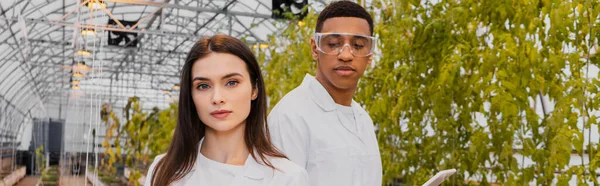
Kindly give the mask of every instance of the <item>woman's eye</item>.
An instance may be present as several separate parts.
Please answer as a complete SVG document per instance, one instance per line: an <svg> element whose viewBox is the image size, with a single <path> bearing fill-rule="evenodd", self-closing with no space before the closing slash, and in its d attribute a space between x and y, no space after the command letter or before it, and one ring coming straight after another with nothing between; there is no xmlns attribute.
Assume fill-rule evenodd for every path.
<svg viewBox="0 0 600 186"><path fill-rule="evenodd" d="M236 81L231 81L227 82L226 86L235 86L240 82Z"/></svg>
<svg viewBox="0 0 600 186"><path fill-rule="evenodd" d="M200 84L196 87L201 90L210 88L210 86L206 84Z"/></svg>

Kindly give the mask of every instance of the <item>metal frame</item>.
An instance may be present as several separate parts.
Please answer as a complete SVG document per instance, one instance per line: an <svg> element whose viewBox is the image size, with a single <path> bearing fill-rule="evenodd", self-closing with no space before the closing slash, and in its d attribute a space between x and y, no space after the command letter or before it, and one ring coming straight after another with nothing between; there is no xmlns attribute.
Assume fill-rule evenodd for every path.
<svg viewBox="0 0 600 186"><path fill-rule="evenodd" d="M33 118L41 118L52 117L62 119L75 108L96 106L108 102L116 109L123 108L129 97L135 95L142 99L144 111L150 110L153 106L168 107L169 97L178 97L178 92L172 89L174 84L179 84L179 73L186 55L196 39L206 35L222 33L245 39L250 44L263 43L268 42L266 35L278 31L276 27L285 21L271 19L270 0L164 0L160 2L145 0L104 0L107 4L106 8L91 11L77 0L50 1L42 0L15 0L15 2L0 4L0 144L21 139L26 126L33 124ZM87 73L88 78L80 80L82 89L87 95L75 100L70 96L79 92L70 89L70 68L73 60L84 60L93 70ZM108 31L122 31L138 33L139 45L134 48L126 48L118 46L108 46L107 41ZM135 26L128 28L97 23L110 19L115 20L124 18L128 20L139 20ZM91 37L82 37L79 30L84 28L97 30L99 35ZM76 50L85 48L92 51L94 45L97 46L90 57L77 56ZM22 15L29 37L23 37L18 15ZM45 110L59 108L58 116L51 114ZM170 94L164 94L162 90L170 90ZM83 109L86 115L91 111ZM76 123L81 121L72 121L64 123ZM97 62L92 65L92 58Z"/></svg>
<svg viewBox="0 0 600 186"><path fill-rule="evenodd" d="M249 41L255 43L265 42L266 37L261 37L252 30L274 31L269 7L262 1L212 0L205 1L185 0L167 0L160 2L133 0L105 0L108 6L104 9L92 13L75 0L55 1L20 0L4 7L0 6L0 22L6 23L0 27L0 46L7 46L8 50L0 52L0 71L8 72L7 78L0 80L0 87L4 87L6 91L0 91L0 95L7 96L7 100L29 107L29 105L60 102L64 104L68 98L57 99L69 92L69 71L60 68L65 65L70 65L72 58L79 58L75 53L76 49L86 45L90 48L91 38L85 38L73 34L73 29L94 28L105 36L107 31L125 31L139 33L138 38L143 43L134 49L125 49L121 47L107 46L106 38L95 37L102 40L97 46L102 45L104 50L95 56L104 60L103 73L94 73L111 83L107 85L103 83L92 83L87 80L81 82L88 87L110 87L109 95L117 95L130 88L128 84L139 84L135 77L150 77L152 81L151 85L143 87L133 87L150 95L162 95L162 91L170 88L179 81L178 73L187 52L195 40L202 35L223 32L224 27L229 29L226 33L239 37L245 37ZM98 19L98 13L105 13L104 18L117 19L133 15L140 20L137 25L131 28L90 25L90 20ZM21 30L18 24L18 13L23 15L28 31L28 38L19 37ZM110 102L115 102L122 98L117 96ZM251 23L260 26L251 28ZM19 106L21 111L28 110ZM252 22L241 20L253 19ZM61 92L59 97L55 92ZM163 100L149 100L162 102ZM23 50L30 46L28 51Z"/></svg>

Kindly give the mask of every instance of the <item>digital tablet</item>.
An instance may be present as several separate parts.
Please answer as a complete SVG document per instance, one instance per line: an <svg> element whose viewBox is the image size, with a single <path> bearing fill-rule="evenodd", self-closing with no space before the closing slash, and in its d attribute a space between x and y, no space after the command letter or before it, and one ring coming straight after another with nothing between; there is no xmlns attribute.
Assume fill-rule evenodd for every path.
<svg viewBox="0 0 600 186"><path fill-rule="evenodd" d="M423 186L437 186L441 184L445 179L452 175L456 172L456 169L450 169L448 170L444 170L439 172L424 184Z"/></svg>

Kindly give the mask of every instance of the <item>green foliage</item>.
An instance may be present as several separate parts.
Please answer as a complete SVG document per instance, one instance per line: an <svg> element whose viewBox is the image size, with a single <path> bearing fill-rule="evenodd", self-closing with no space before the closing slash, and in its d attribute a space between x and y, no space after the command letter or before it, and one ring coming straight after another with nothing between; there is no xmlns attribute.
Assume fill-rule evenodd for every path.
<svg viewBox="0 0 600 186"><path fill-rule="evenodd" d="M579 185L591 182L597 185L596 170L600 164L599 143L589 142L584 147L584 133L590 131L592 126L598 126L598 118L592 114L600 109L600 78L587 79L587 69L590 64L600 65L600 57L590 52L600 39L600 2L587 0L560 1L542 0L502 1L492 0L476 1L441 0L437 3L414 0L403 1L375 0L368 8L376 20L375 34L378 38L378 49L373 63L361 80L355 99L365 106L378 128L378 137L384 169L384 184L397 179L407 184L422 184L438 170L456 168L459 172L444 184L451 185L477 184L468 180L475 180L485 185L496 183L508 185L522 185L532 182L538 185L566 185L572 177L576 177ZM314 73L315 63L311 58L309 43L315 25L316 13L310 11L302 28L292 22L286 29L270 37L269 59L262 51L257 54L266 72L265 79L271 108L287 92L299 85L305 73ZM585 150L589 151L590 160L576 165L569 164L572 151L582 156ZM546 105L547 114L540 113L540 94L555 104L552 110ZM525 159L532 161L530 165L518 164ZM554 172L566 171L558 176Z"/></svg>
<svg viewBox="0 0 600 186"><path fill-rule="evenodd" d="M171 103L168 108L162 110L157 114L158 118L152 117L153 119L148 122L150 126L149 126L148 130L151 131L148 135L148 139L153 139L149 141L148 146L149 152L147 160L151 161L156 156L160 154L166 153L167 150L172 138L177 123L178 103ZM146 163L151 163L150 161Z"/></svg>
<svg viewBox="0 0 600 186"><path fill-rule="evenodd" d="M104 170L99 170L98 172L98 176L100 180L101 181L105 184L121 183L121 180L112 173L108 172Z"/></svg>
<svg viewBox="0 0 600 186"><path fill-rule="evenodd" d="M121 157L121 144L119 138L121 134L121 127L119 118L115 114L112 110L109 104L103 104L100 115L102 120L106 127L106 131L104 140L101 146L105 149L104 153L109 156L108 162L102 161L102 167L106 170L112 173L116 173L116 169L114 166L114 162L120 161ZM112 146L114 146L114 151Z"/></svg>
<svg viewBox="0 0 600 186"><path fill-rule="evenodd" d="M40 171L40 172L42 176L46 175L47 172L46 167L46 161L47 161L45 157L44 156L44 147L43 145L36 148L35 152L36 156L35 156L36 158L37 170Z"/></svg>
<svg viewBox="0 0 600 186"><path fill-rule="evenodd" d="M127 149L126 154L126 165L131 168L131 173L129 177L129 183L135 185L140 185L137 181L141 177L144 170L155 156L166 152L172 138L177 121L177 104L173 103L167 108L162 111L155 107L150 113L144 113L141 109L141 104L138 97L131 97L125 108L125 117L127 120L124 129L128 138L127 142L124 148Z"/></svg>
<svg viewBox="0 0 600 186"><path fill-rule="evenodd" d="M130 97L123 110L124 125L120 125L120 122L108 104L104 104L101 111L101 118L107 127L106 137L102 147L105 147L105 153L109 155L109 161L103 164L104 170L108 170L108 174L114 175L116 170L114 166L115 162L124 163L131 170L129 178L129 183L133 185L140 185L137 181L156 155L165 153L172 137L177 121L177 104L173 103L167 108L163 110L154 107L151 112L147 113L142 111L141 103L138 97ZM122 136L126 138L122 148L119 140ZM121 158L121 149L125 149L125 159ZM109 148L112 144L116 150ZM107 180L111 179L110 176L105 176Z"/></svg>
<svg viewBox="0 0 600 186"><path fill-rule="evenodd" d="M316 64L310 55L311 51L309 43L315 26L318 15L312 9L302 21L292 21L287 24L287 28L281 32L269 36L269 47L266 49L259 49L257 54L259 62L262 66L264 73L264 79L266 86L266 91L270 100L268 105L274 106L283 96L301 83L305 74L309 73L314 75L314 71ZM270 56L268 60L266 56Z"/></svg>
<svg viewBox="0 0 600 186"><path fill-rule="evenodd" d="M123 148L126 149L126 157L125 164L130 168L129 183L133 185L140 185L137 181L141 176L140 169L137 167L140 167L144 159L147 159L147 145L149 140L148 136L149 130L148 120L155 120L156 116L158 112L158 108L154 108L150 114L147 114L142 111L141 104L138 97L134 97L130 97L124 109L124 117L126 120L123 130L127 139Z"/></svg>
<svg viewBox="0 0 600 186"><path fill-rule="evenodd" d="M58 185L59 179L59 173L58 166L50 166L42 172L42 185L47 186L54 185Z"/></svg>

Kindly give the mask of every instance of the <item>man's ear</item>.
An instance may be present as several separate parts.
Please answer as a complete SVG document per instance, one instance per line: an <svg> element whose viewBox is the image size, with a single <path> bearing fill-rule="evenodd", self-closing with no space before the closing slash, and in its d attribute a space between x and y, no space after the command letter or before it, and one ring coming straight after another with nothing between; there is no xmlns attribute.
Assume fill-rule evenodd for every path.
<svg viewBox="0 0 600 186"><path fill-rule="evenodd" d="M317 50L316 41L315 43L315 39L313 36L311 39L311 53L312 58L314 61L318 61L318 55L319 51Z"/></svg>

